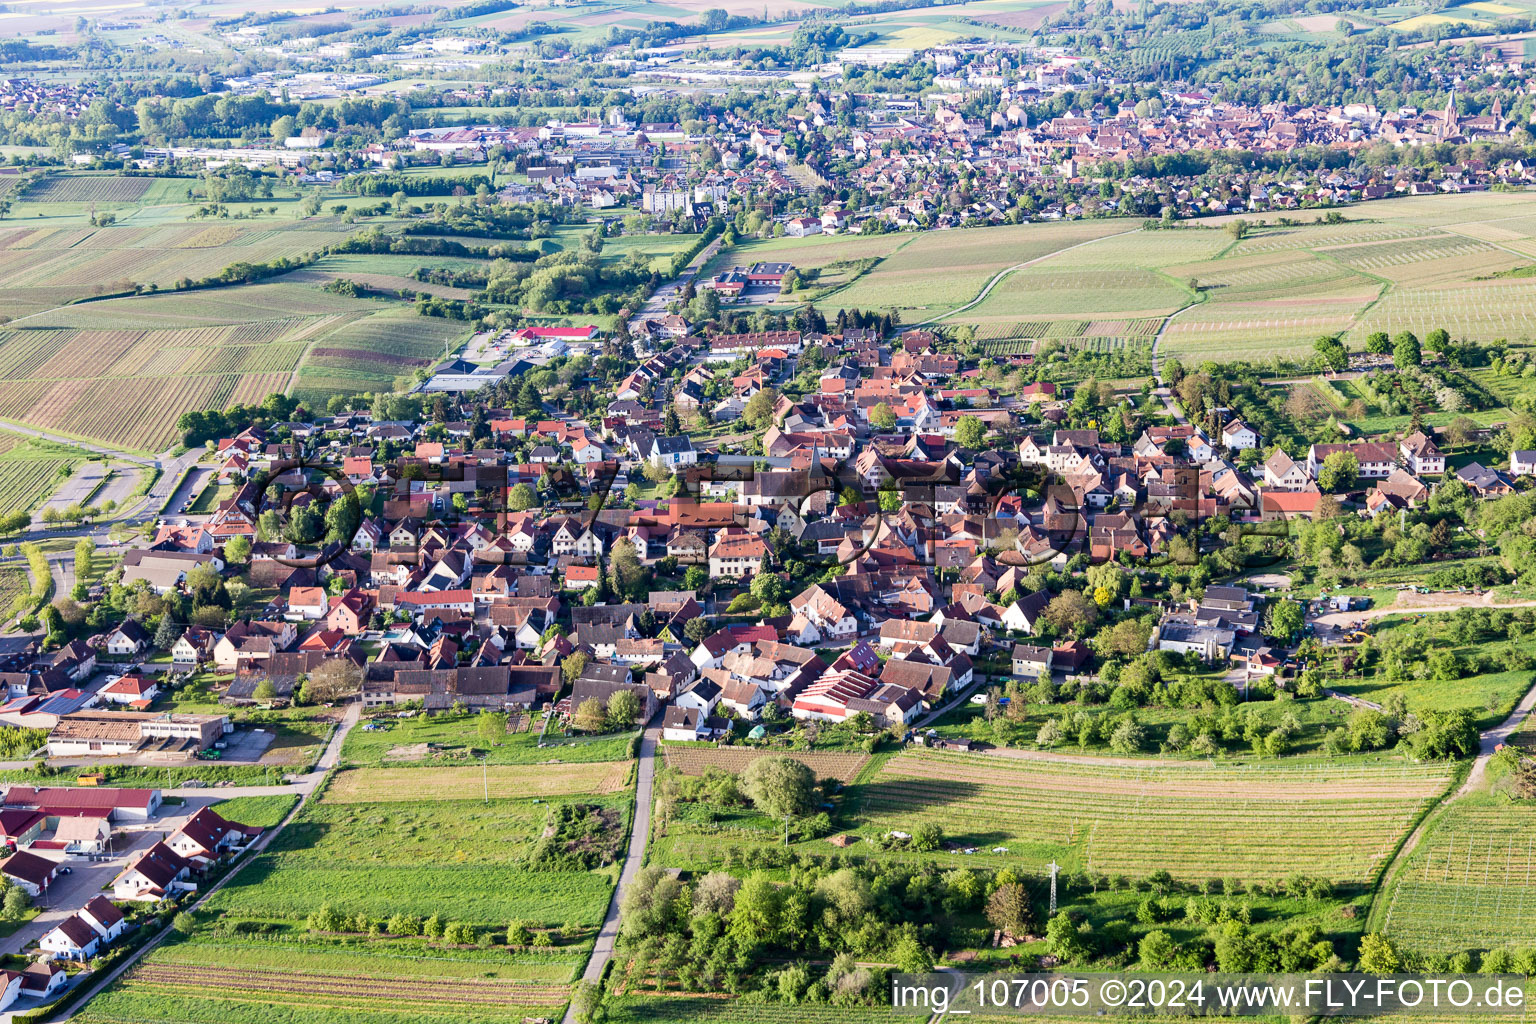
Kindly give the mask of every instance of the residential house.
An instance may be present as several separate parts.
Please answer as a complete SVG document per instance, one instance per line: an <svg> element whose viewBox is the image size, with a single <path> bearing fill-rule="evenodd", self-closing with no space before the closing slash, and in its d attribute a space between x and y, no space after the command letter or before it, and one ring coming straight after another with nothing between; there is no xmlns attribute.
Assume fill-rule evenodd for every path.
<svg viewBox="0 0 1536 1024"><path fill-rule="evenodd" d="M151 637L137 621L130 618L125 620L106 637L106 650L109 655L119 658L130 658L138 656L150 646Z"/></svg>
<svg viewBox="0 0 1536 1024"><path fill-rule="evenodd" d="M1032 679L1050 678L1054 653L1053 648L1018 644L1012 650L1012 671L1015 676Z"/></svg>
<svg viewBox="0 0 1536 1024"><path fill-rule="evenodd" d="M758 572L767 550L766 544L760 536L748 534L723 532L709 550L709 571L711 576L740 579Z"/></svg>
<svg viewBox="0 0 1536 1024"><path fill-rule="evenodd" d="M186 881L191 869L189 865L163 842L157 842L142 853L113 880L113 898L122 901L158 901L182 889L195 888L195 884Z"/></svg>
<svg viewBox="0 0 1536 1024"><path fill-rule="evenodd" d="M35 899L47 891L57 874L59 865L51 860L23 850L15 853L0 863L0 873Z"/></svg>
<svg viewBox="0 0 1536 1024"><path fill-rule="evenodd" d="M1277 448L1263 464L1263 481L1266 487L1287 490L1299 490L1310 486L1311 480L1304 465L1297 463L1282 450Z"/></svg>
<svg viewBox="0 0 1536 1024"><path fill-rule="evenodd" d="M1422 431L1414 431L1399 442L1400 455L1409 472L1418 477L1442 474L1446 471L1446 457L1431 438Z"/></svg>

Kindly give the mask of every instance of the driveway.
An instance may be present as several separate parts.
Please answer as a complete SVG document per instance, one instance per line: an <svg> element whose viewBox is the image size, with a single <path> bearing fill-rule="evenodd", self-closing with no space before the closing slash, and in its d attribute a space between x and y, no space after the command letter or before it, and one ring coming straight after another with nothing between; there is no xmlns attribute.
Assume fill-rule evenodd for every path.
<svg viewBox="0 0 1536 1024"><path fill-rule="evenodd" d="M191 503L214 474L214 469L207 467L198 467L190 470L165 505L166 515L176 515L186 505Z"/></svg>
<svg viewBox="0 0 1536 1024"><path fill-rule="evenodd" d="M156 821L156 828L124 833L120 841L115 841L115 856L105 861L89 861L82 858L67 858L62 862L71 869L71 874L58 877L48 891L34 903L45 908L42 913L0 941L0 953L13 954L34 943L49 930L81 908L115 878L127 865L130 856L158 841L167 829L174 830L176 825L165 826ZM177 818L164 820L184 821L187 815L182 812Z"/></svg>

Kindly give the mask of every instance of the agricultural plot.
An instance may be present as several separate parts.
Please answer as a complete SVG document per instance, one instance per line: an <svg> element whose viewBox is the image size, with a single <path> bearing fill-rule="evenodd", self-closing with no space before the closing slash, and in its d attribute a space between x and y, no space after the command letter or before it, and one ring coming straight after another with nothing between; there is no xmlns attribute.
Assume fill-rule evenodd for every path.
<svg viewBox="0 0 1536 1024"><path fill-rule="evenodd" d="M544 765L514 769L436 768L351 769L340 773L322 799L310 803L261 856L211 901L211 909L244 919L296 921L327 904L344 914L386 917L399 912L427 917L439 912L475 926L500 927L515 918L538 926L587 928L601 922L616 872L611 861L630 814L627 761L567 768ZM572 802L591 809L590 828L568 841L552 831L558 809ZM568 866L568 854L591 850L591 871Z"/></svg>
<svg viewBox="0 0 1536 1024"><path fill-rule="evenodd" d="M7 510L32 510L49 496L60 483L71 464L69 459L58 457L25 457L9 452L0 456L0 508Z"/></svg>
<svg viewBox="0 0 1536 1024"><path fill-rule="evenodd" d="M146 177L127 177L116 175L99 175L62 173L47 175L27 189L21 198L31 202L71 202L130 203L140 199L148 190L154 179Z"/></svg>
<svg viewBox="0 0 1536 1024"><path fill-rule="evenodd" d="M1442 795L1451 777L1448 767L1379 763L1344 766L1253 765L1245 766L1096 764L910 751L894 758L850 800L860 820L859 832L870 838L930 822L939 824L953 843L980 850L965 863L1043 863L1053 858L1069 869L1143 876L1162 869L1188 881L1214 877L1267 878L1297 870L1343 883L1368 883L1385 863L1400 838L1429 802Z"/></svg>
<svg viewBox="0 0 1536 1024"><path fill-rule="evenodd" d="M1317 336L1340 333L1357 349L1373 330L1425 332L1443 326L1455 336L1484 341L1536 336L1536 291L1524 279L1485 278L1536 259L1536 204L1531 196L1500 193L1389 200L1349 211L1343 224L1260 225L1235 244L1226 232L1195 227L1171 231L1134 231L1053 252L1030 251L1020 258L1047 257L1003 278L983 301L953 322L974 324L980 340L1006 342L1042 336L1018 322L1084 316L1108 322L1137 318L1154 323L1171 312L1159 351L1189 359L1241 356L1256 360L1307 356ZM882 297L868 290L919 249L914 242L836 298L840 304L880 308ZM976 282L948 276L938 292L917 290L949 301ZM1083 337L1115 338L1133 336L1089 326ZM1048 227L1064 230L1089 230L1086 222Z"/></svg>
<svg viewBox="0 0 1536 1024"><path fill-rule="evenodd" d="M1024 269L1008 276L969 314L979 318L1028 315L1061 316L1075 313L1132 318L1160 316L1172 313L1190 301L1190 293L1157 273L1142 268L1056 270L1052 260L1044 265Z"/></svg>
<svg viewBox="0 0 1536 1024"><path fill-rule="evenodd" d="M1383 930L1404 948L1425 953L1451 953L1471 948L1514 948L1536 944L1536 808L1489 798L1465 798L1449 808L1431 827L1397 875L1386 898Z"/></svg>
<svg viewBox="0 0 1536 1024"><path fill-rule="evenodd" d="M441 352L443 344L464 335L458 326L293 284L268 284L176 295L141 296L67 307L18 321L23 329L0 330L0 417L139 450L160 451L175 440L175 419L184 411L260 401L269 393L287 391L301 363L314 356L323 339L338 335L344 339L339 352L319 352L319 379L330 386L312 388L314 394L363 391L393 382L391 352ZM407 370L430 360L412 355ZM356 322L372 319L373 323L347 332Z"/></svg>
<svg viewBox="0 0 1536 1024"><path fill-rule="evenodd" d="M0 607L9 608L16 597L31 593L29 576L26 570L12 567L0 567Z"/></svg>
<svg viewBox="0 0 1536 1024"><path fill-rule="evenodd" d="M797 760L811 768L818 778L834 778L845 783L851 782L869 760L869 756L864 754L836 752L811 752L735 747L699 747L670 745L663 747L667 767L691 775L702 775L705 770L712 768L738 774L760 757L781 754Z"/></svg>
<svg viewBox="0 0 1536 1024"><path fill-rule="evenodd" d="M356 393L391 389L397 377L407 376L442 359L446 352L468 339L469 326L453 321L416 315L411 310L385 309L351 321L316 339L296 378L295 397L323 400L336 393Z"/></svg>
<svg viewBox="0 0 1536 1024"><path fill-rule="evenodd" d="M0 303L16 317L85 297L129 291L137 284L171 290L179 280L205 278L236 262L265 263L278 259L303 257L351 234L354 229L331 218L295 223L278 228L258 224L171 224L144 226L122 224L99 227L16 228L0 232ZM149 179L107 179L111 181L144 181ZM254 320L271 316L270 310Z"/></svg>
<svg viewBox="0 0 1536 1024"><path fill-rule="evenodd" d="M510 1022L516 1024L531 1017L556 1017L569 996L569 979L575 968L571 958L490 956L448 947L413 950L363 951L203 936L160 946L111 989L90 1003L81 1020L89 1022L140 1022L218 1020L238 1024L258 1024L275 1018L296 1022L363 1021L391 1024L425 1020Z"/></svg>
<svg viewBox="0 0 1536 1024"><path fill-rule="evenodd" d="M379 306L347 298L305 286L276 283L262 283L243 286L204 290L188 293L168 293L118 298L79 304L15 320L7 326L14 329L65 328L116 330L127 324L136 329L176 329L223 325L247 325L270 320L374 310Z"/></svg>
<svg viewBox="0 0 1536 1024"><path fill-rule="evenodd" d="M920 310L933 314L971 301L994 275L1011 266L1050 255L1072 246L1129 230L1123 221L1092 221L1057 224L1023 225L967 231L942 231L919 234L849 287L837 293L826 306L831 309L844 308ZM783 259L794 260L792 250L786 250Z"/></svg>
<svg viewBox="0 0 1536 1024"><path fill-rule="evenodd" d="M1453 336L1484 340L1536 336L1536 289L1527 281L1507 279L1433 286L1416 289L1392 289L1355 324L1347 339L1353 347L1363 346L1364 340L1371 332L1410 330L1421 336L1437 327L1445 327Z"/></svg>
<svg viewBox="0 0 1536 1024"><path fill-rule="evenodd" d="M1354 311L1351 303L1341 302L1333 305L1312 303L1304 314L1300 309L1244 309L1235 305L1203 304L1184 311L1169 320L1160 349L1161 354L1196 361L1204 359L1232 359L1237 352L1250 359L1277 357L1298 358L1310 354L1315 338L1347 329Z"/></svg>

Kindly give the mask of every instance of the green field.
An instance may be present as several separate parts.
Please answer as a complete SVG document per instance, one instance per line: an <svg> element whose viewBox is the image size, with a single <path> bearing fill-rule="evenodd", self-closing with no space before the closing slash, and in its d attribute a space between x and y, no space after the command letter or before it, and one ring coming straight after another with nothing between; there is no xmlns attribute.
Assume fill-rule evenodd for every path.
<svg viewBox="0 0 1536 1024"><path fill-rule="evenodd" d="M21 435L0 431L0 508L8 510L33 510L54 492L66 477L76 461L64 447L46 442L29 440Z"/></svg>
<svg viewBox="0 0 1536 1024"><path fill-rule="evenodd" d="M429 365L469 336L467 324L420 316L407 308L324 293L318 286L284 282L195 292L103 300L29 316L0 331L0 417L137 450L158 452L175 438L174 422L182 411L260 402L267 394L291 390L301 397L322 401L333 394L389 389L397 377Z"/></svg>
<svg viewBox="0 0 1536 1024"><path fill-rule="evenodd" d="M1191 883L1218 876L1255 880L1299 871L1356 886L1370 883L1418 815L1444 792L1451 775L1449 766L1379 762L1348 764L1289 762L1238 764L1132 762L1063 757L1045 759L908 749L863 775L843 793L839 822L859 842L849 849L873 854L882 836L931 822L939 824L951 849L926 855L947 866L997 867L1012 863L1035 870L1053 859L1069 870L1143 877L1161 869ZM729 850L775 841L775 824L755 814L715 813L711 825L689 818L667 827L658 862L697 869L719 864ZM825 839L796 844L806 851L831 852Z"/></svg>
<svg viewBox="0 0 1536 1024"><path fill-rule="evenodd" d="M276 795L237 797L214 804L214 809L224 818L246 825L264 829L274 827L284 819L297 801L297 795Z"/></svg>
<svg viewBox="0 0 1536 1024"><path fill-rule="evenodd" d="M1382 930L1403 948L1424 953L1445 954L1470 949L1497 948L1511 949L1536 943L1536 807L1485 795L1463 798L1434 820L1383 896Z"/></svg>
<svg viewBox="0 0 1536 1024"><path fill-rule="evenodd" d="M1536 293L1525 279L1495 276L1536 262L1536 195L1511 192L1400 198L1364 203L1342 210L1343 224L1323 224L1321 210L1285 215L1300 223L1281 226L1278 213L1243 215L1252 228L1240 241L1223 229L1230 217L1185 223L1173 230L1143 230L1129 219L1084 220L962 230L745 242L719 255L709 269L770 257L813 269L869 261L850 277L832 277L836 289L812 298L825 314L844 308L894 311L908 324L936 317L983 332L1013 322L1075 317L1110 321L1167 320L1159 352L1187 359L1305 357L1320 334L1341 334L1352 348L1362 348L1367 335L1377 330L1426 332L1442 326L1455 337L1487 342L1536 337ZM1011 268L981 301L970 305L999 273Z"/></svg>
<svg viewBox="0 0 1536 1024"><path fill-rule="evenodd" d="M348 734L342 753L345 763L364 766L421 764L430 765L477 763L481 757L491 764L529 764L551 762L582 762L628 760L630 737L608 737L540 749L536 724L533 731L508 734L494 745L478 735L478 715L439 714L400 720L385 717L379 720L386 728L378 731L355 729ZM417 749L424 743L428 749Z"/></svg>
<svg viewBox="0 0 1536 1024"><path fill-rule="evenodd" d="M318 336L301 364L292 393L299 398L321 402L333 394L392 390L396 379L441 361L445 352L456 348L469 338L469 325L454 321L417 315L409 309L387 309L351 321L322 336Z"/></svg>
<svg viewBox="0 0 1536 1024"><path fill-rule="evenodd" d="M552 870L533 867L533 851L556 805L573 800L611 810L613 835L621 833L629 811L628 795L614 789L608 773L599 772L588 794L575 787L540 797L534 785L510 790L527 794L516 798L467 799L438 768L386 770L375 778L363 770L331 780L336 793L311 802L262 855L214 898L209 909L241 918L296 920L328 904L344 913L377 916L405 913L426 917L438 912L488 928L515 918L546 926L599 924L613 884L613 866L586 871ZM396 799L398 787L411 787L413 799ZM366 799L374 786L382 793L377 802Z"/></svg>
<svg viewBox="0 0 1536 1024"><path fill-rule="evenodd" d="M417 943L343 949L326 945L303 945L203 934L189 940L174 940L157 948L117 984L91 1002L79 1020L86 1022L226 1021L235 1024L264 1024L271 1021L324 1024L406 1024L419 1021L520 1023L530 1017L555 1017L568 998L569 982L582 961L581 956L514 954Z"/></svg>

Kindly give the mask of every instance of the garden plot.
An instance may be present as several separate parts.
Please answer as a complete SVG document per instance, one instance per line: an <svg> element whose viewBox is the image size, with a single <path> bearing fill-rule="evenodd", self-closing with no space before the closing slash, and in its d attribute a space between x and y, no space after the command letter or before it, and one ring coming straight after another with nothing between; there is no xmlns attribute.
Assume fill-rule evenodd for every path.
<svg viewBox="0 0 1536 1024"><path fill-rule="evenodd" d="M691 775L702 775L706 769L717 769L738 774L760 757L781 754L797 760L811 768L818 778L834 778L844 783L851 782L869 760L869 755L857 753L785 751L763 748L682 746L670 744L663 747L667 767Z"/></svg>

